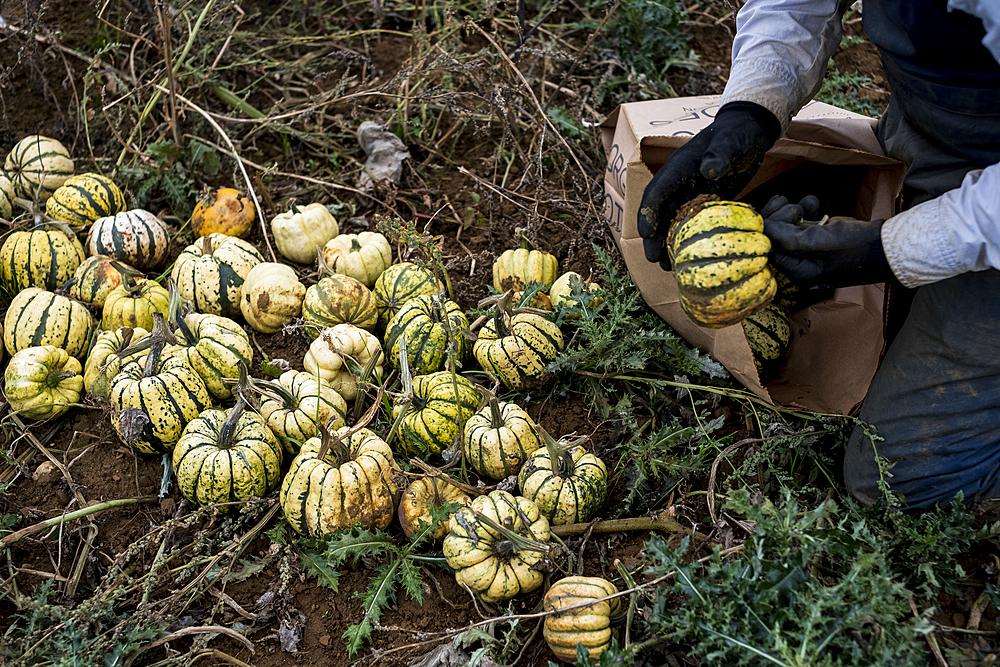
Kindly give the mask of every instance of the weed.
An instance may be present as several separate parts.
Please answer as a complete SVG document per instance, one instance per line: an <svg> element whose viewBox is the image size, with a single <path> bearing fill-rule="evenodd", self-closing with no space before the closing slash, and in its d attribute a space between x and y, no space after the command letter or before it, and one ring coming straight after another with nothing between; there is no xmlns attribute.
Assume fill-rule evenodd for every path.
<svg viewBox="0 0 1000 667"><path fill-rule="evenodd" d="M669 547L666 541L656 536L646 544L651 564L646 573L657 576L676 571L675 582L656 592L649 629L651 634L690 647L691 653L707 663L733 665L884 665L917 664L925 660L923 636L932 630L926 618L909 616L909 590L898 581L881 543L829 500L812 509L803 509L787 491L780 506L766 501L761 507L751 503L747 492L733 492L728 508L756 522L756 529L745 544L742 558L724 562L717 547L707 563L686 564L681 557L688 547L686 537L680 551ZM683 603L676 605L676 595L683 595Z"/></svg>
<svg viewBox="0 0 1000 667"><path fill-rule="evenodd" d="M662 97L675 97L677 93L665 82L664 73L673 65L692 59L686 48L691 36L682 29L682 21L686 19L686 11L674 0L624 0L607 26L608 41L615 46L623 62L632 73L650 83L651 87Z"/></svg>
<svg viewBox="0 0 1000 667"><path fill-rule="evenodd" d="M151 142L146 149L154 159L154 163L139 163L122 167L119 174L122 185L130 186L136 201L136 206L140 208L151 206L153 202L165 198L175 215L182 220L188 220L198 195L196 172L209 176L217 175L221 166L220 160L214 149L198 141L192 141L181 147L169 141Z"/></svg>
<svg viewBox="0 0 1000 667"><path fill-rule="evenodd" d="M872 82L871 78L865 75L842 73L836 68L831 60L827 73L820 90L815 99L853 112L877 118L881 115L882 109L869 98L858 93L861 89Z"/></svg>

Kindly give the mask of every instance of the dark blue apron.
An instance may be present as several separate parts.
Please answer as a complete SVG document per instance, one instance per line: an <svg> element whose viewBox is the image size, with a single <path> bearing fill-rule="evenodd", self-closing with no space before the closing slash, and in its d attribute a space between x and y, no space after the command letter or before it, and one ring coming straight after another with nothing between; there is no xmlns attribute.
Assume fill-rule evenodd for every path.
<svg viewBox="0 0 1000 667"><path fill-rule="evenodd" d="M960 275L916 290L910 310L873 380L859 417L875 426L882 440L874 443L857 427L845 454L844 475L849 492L867 505L883 502L880 479L912 509L924 509L949 502L960 490L968 503L1000 497L1000 271L991 270ZM865 31L880 51L893 97L878 126L879 138L887 154L908 164L902 203L906 209L958 187L967 173L1000 161L1000 66L981 42L986 33L981 20L962 12L946 12L946 0L865 0L863 11ZM891 466L880 471L875 453Z"/></svg>

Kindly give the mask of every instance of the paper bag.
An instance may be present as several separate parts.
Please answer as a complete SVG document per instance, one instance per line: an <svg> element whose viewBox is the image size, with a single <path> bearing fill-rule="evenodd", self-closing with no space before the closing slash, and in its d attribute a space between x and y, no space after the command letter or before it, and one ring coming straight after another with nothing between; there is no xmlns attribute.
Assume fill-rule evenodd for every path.
<svg viewBox="0 0 1000 667"><path fill-rule="evenodd" d="M748 389L771 404L832 413L852 413L861 402L878 365L884 344L883 327L884 285L873 285L839 289L829 298L791 315L791 337L783 370L763 387L741 324L719 329L700 328L682 311L673 274L646 260L636 225L637 214L644 187L677 147L712 122L720 96L700 96L620 105L600 126L607 159L604 212L630 274L648 304L689 343L710 354ZM738 198L760 208L775 193L794 201L809 193L819 196L828 214L867 219L887 218L895 212L906 166L883 155L874 132L876 120L815 101L802 108L786 133L767 154L758 174Z"/></svg>

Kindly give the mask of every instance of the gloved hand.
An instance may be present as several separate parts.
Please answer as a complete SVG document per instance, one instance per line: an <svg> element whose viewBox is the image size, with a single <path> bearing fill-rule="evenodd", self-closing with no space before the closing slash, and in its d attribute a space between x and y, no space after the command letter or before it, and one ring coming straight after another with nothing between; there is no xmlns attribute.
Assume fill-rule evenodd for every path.
<svg viewBox="0 0 1000 667"><path fill-rule="evenodd" d="M765 233L772 241L771 262L792 280L805 286L841 287L884 282L894 278L884 253L880 233L884 220L865 221L839 216L816 222L809 219L818 217L819 203L815 197L806 197L798 204L790 204L782 197L774 197L762 211Z"/></svg>
<svg viewBox="0 0 1000 667"><path fill-rule="evenodd" d="M746 186L759 169L766 151L771 148L780 134L780 122L769 110L752 102L731 102L720 108L713 122L674 152L645 188L638 215L638 233L643 237L646 260L653 262L659 261L666 270L670 268L665 245L665 238L678 209L684 204L702 194L714 194L723 199L732 199Z"/></svg>

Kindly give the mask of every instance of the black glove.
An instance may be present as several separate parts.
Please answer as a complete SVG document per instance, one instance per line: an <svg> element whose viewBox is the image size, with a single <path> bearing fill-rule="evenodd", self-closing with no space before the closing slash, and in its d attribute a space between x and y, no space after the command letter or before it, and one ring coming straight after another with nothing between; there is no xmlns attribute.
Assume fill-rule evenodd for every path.
<svg viewBox="0 0 1000 667"><path fill-rule="evenodd" d="M664 241L677 210L684 204L702 194L714 194L723 199L732 199L746 186L759 169L766 151L771 148L780 134L780 123L772 112L752 102L731 102L720 108L713 122L674 152L645 188L638 215L638 232L644 239L644 250L647 261L659 261L666 270L670 268Z"/></svg>
<svg viewBox="0 0 1000 667"><path fill-rule="evenodd" d="M883 250L880 233L884 220L863 221L841 216L829 218L821 222L809 220L818 217L819 203L815 197L807 197L798 204L789 204L781 197L774 197L762 211L765 233L772 241L771 262L794 282L807 286L841 287L884 282L894 278Z"/></svg>

